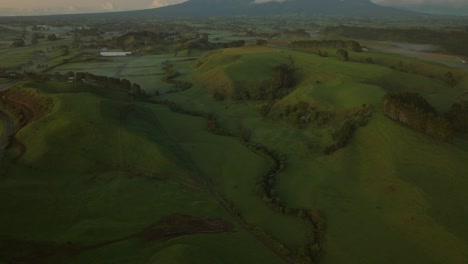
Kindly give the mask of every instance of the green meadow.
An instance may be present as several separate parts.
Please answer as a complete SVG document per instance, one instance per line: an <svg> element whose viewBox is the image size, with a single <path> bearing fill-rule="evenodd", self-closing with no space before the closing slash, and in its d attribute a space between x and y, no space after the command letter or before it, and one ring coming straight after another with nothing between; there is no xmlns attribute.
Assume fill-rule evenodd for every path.
<svg viewBox="0 0 468 264"><path fill-rule="evenodd" d="M273 189L283 204L290 208L303 208L321 211L326 222L326 240L323 263L468 263L468 209L467 178L468 142L463 135L457 135L453 143L442 143L390 120L381 111L382 96L395 92L419 92L440 112L448 110L452 104L466 98L468 89L468 72L437 64L378 52L350 53L350 61L340 61L334 55L337 50L327 49L330 57L319 57L309 50L301 51L262 45L213 51L194 60L186 60L168 55L154 55L114 58L100 62L71 61L53 69L59 72L84 72L128 79L141 85L149 94L160 93L150 99L174 102L188 112L214 113L221 128L231 131L234 136L221 136L208 132L205 118L173 112L167 106L134 100L124 92L74 83L23 81L14 89L33 89L53 99L53 111L20 129L15 138L27 148L23 154L12 145L0 163L0 210L9 216L0 220L0 262L15 262L26 252L38 255L47 263L282 263L282 259L246 228L216 197L216 192L231 203L244 222L259 229L294 253L300 252L311 235L308 224L298 217L273 210L254 192L260 176L269 170L271 162L242 144L240 138L243 131L248 131L252 140L286 156L286 167L277 174ZM220 220L232 225L234 229L213 233L173 231L182 233L173 237L156 236L172 229L152 233L154 239L133 235L175 214ZM295 85L280 97L270 101L270 111L266 116L259 113L266 102L258 100L234 100L230 98L240 90L254 94L272 78L272 68L281 64L294 64ZM357 129L348 145L329 155L323 153L332 140L332 133L350 112L364 104L373 107L375 113L366 126ZM334 119L325 126L310 125L299 127L281 115L287 108L304 102L313 109L334 114ZM181 92L163 80L162 63L169 59L180 74L176 79L194 83L192 88ZM443 78L448 71L453 74L457 84L449 85ZM229 38L223 31L212 31L213 38ZM215 92L225 93L225 100L214 100ZM45 248L58 254L40 255Z"/></svg>
<svg viewBox="0 0 468 264"><path fill-rule="evenodd" d="M193 79L197 85L189 91L164 97L196 110L212 111L217 114L222 125L235 131L239 124L251 130L254 141L264 144L285 154L288 161L286 170L278 175L277 190L282 200L293 207L319 208L325 212L328 222L326 255L323 263L342 263L351 261L355 263L404 263L427 262L461 263L468 261L468 230L463 222L468 216L468 208L463 201L468 199L465 189L468 185L466 178L468 154L465 141L461 139L454 144L443 144L393 122L381 114L379 109L382 96L387 92L419 92L441 111L445 111L466 92L466 72L445 67L440 65L405 59L404 63L424 66L418 68L419 74L392 69L390 63L404 58L387 55L368 53L350 55L351 60L358 59L362 56L371 56L375 61L385 60L381 65L339 61L333 57L325 58L301 52L280 50L266 47L246 47L213 52L200 59L204 63L194 71ZM304 101L320 109L341 112L364 104L373 105L377 111L368 126L359 129L348 146L329 156L324 156L322 150L329 140L329 131L325 128L310 127L306 129L298 129L283 121L262 118L258 112L258 104L250 101L241 103L232 101L214 102L210 95L212 91L221 88L231 92L240 84L252 89L259 81L269 78L271 67L279 63L287 63L290 54L294 59L300 81L287 96L275 102L272 109L279 111L286 105ZM424 76L425 73L437 75L451 70L457 76L459 83L453 88L438 79Z"/></svg>
<svg viewBox="0 0 468 264"><path fill-rule="evenodd" d="M12 162L19 154L11 147L1 162L1 210L10 216L0 221L0 254L5 262L14 261L16 256L23 254L18 248L35 252L50 242L60 245L78 244L90 246L127 236L155 223L162 217L176 213L224 220L235 226L234 232L219 234L196 234L168 240L147 241L135 238L85 251L77 257L66 254L46 258L48 263L84 263L91 260L106 263L118 261L128 261L134 263L158 263L168 258L179 259L185 263L231 263L254 260L263 263L280 263L273 254L263 249L261 244L243 231L208 193L203 185L203 176L193 171L192 153L188 153L174 135L173 127L165 127L162 120L187 121L199 126L195 133L206 134L199 120L172 113L164 108L141 104L123 120L118 117L120 109L128 104L124 99L118 99L117 95L103 96L100 92L58 83L22 83L25 88L33 87L51 97L54 102L53 111L46 116L30 124L18 133L17 140L27 146L27 150L17 162ZM253 176L258 168L253 165L243 170ZM238 149L240 155L250 154L249 149ZM218 140L216 136L204 136L211 140ZM226 161L228 167L231 162L237 160ZM244 253L239 256L239 249ZM65 154L63 148L69 149Z"/></svg>

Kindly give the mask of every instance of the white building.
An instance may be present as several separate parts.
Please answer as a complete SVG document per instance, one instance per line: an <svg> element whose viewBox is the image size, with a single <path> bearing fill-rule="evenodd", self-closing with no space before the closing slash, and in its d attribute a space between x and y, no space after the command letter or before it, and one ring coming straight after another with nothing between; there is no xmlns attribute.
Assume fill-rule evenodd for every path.
<svg viewBox="0 0 468 264"><path fill-rule="evenodd" d="M111 57L118 57L130 55L133 53L131 52L100 52L100 56Z"/></svg>

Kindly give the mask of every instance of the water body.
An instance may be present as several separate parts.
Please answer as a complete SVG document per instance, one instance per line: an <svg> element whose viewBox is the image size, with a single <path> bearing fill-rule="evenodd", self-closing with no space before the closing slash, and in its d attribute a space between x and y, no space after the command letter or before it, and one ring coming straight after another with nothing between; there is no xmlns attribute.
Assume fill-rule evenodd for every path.
<svg viewBox="0 0 468 264"><path fill-rule="evenodd" d="M321 34L317 31L306 31L309 35L311 38L317 38L321 36Z"/></svg>
<svg viewBox="0 0 468 264"><path fill-rule="evenodd" d="M435 45L429 44L425 44L405 43L401 42L381 41L377 41L375 45L369 44L369 48L382 52L398 54L414 58L431 62L435 62L440 63L453 68L460 69L468 69L468 64L464 64L461 60L461 56L447 54L441 53L441 48Z"/></svg>

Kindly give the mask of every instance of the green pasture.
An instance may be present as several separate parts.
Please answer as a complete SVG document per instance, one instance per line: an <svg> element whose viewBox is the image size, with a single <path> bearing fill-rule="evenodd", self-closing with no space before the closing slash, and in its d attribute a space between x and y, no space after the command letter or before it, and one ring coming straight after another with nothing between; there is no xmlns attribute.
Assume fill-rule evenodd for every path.
<svg viewBox="0 0 468 264"><path fill-rule="evenodd" d="M49 67L61 60L68 58L60 56L62 50L57 47L64 45L70 46L72 40L66 39L51 42L49 41L45 42L41 42L38 44L33 46L17 47L19 48L9 47L4 49L0 49L0 64L3 67L11 68L17 67L30 61L33 62L34 66L38 64L49 64ZM70 54L74 54L74 50L70 49Z"/></svg>
<svg viewBox="0 0 468 264"><path fill-rule="evenodd" d="M305 241L304 235L306 231L304 223L297 219L279 214L267 208L253 192L257 178L268 169L269 164L261 157L252 152L247 148L241 145L238 139L213 135L206 131L204 120L198 120L185 116L166 118L168 110L159 108L157 115L168 132L192 158L195 168L193 169L211 180L215 188L240 209L242 217L249 223L260 227L287 246L294 249L300 247ZM191 132L187 133L186 127L191 127Z"/></svg>
<svg viewBox="0 0 468 264"><path fill-rule="evenodd" d="M468 261L468 230L464 221L468 216L467 197L465 190L468 185L466 178L468 154L463 140L456 140L454 144L442 144L410 129L400 126L382 115L379 110L381 97L387 92L419 92L440 110L444 111L466 91L465 72L415 60L414 65L422 64L421 71L429 73L442 73L451 69L461 80L456 87L450 87L440 80L415 73L407 73L384 66L351 62L342 62L333 57L324 58L314 55L298 52L271 52L253 55L247 46L229 53L213 52L200 59L205 64L194 70L195 87L183 93L163 97L195 110L215 112L223 126L237 132L240 124L252 132L252 139L286 155L288 161L286 170L278 175L277 191L288 206L320 209L326 216L328 225L325 263L413 263L417 262L436 263L463 263ZM323 149L329 141L326 129L296 129L281 121L260 118L256 102L215 102L209 93L210 89L238 81L250 81L249 71L259 71L251 75L267 77L268 70L249 68L265 56L263 64L283 62L290 53L295 59L300 80L294 91L275 105L279 107L301 101L307 101L321 108L339 110L359 106L364 103L375 105L377 112L367 127L359 129L348 146L329 156L323 156ZM377 55L382 59L390 59L393 55Z"/></svg>
<svg viewBox="0 0 468 264"><path fill-rule="evenodd" d="M468 96L468 72L397 55L372 52L350 53L350 61L344 62L335 58L336 49L324 49L331 57L321 57L311 53L261 46L249 46L211 52L194 61L186 61L166 55L136 56L113 58L106 62L70 62L53 69L59 72L86 72L128 79L139 84L150 93L158 91L162 94L158 99L173 101L185 109L215 113L221 126L238 136L241 129L251 131L252 140L287 156L287 167L279 174L274 188L283 203L292 208L319 209L325 217L327 224L327 243L323 263L468 263L467 193L468 151L466 138L458 136L453 144L443 144L388 119L380 111L381 98L388 92L418 92L440 111L445 111L455 102ZM0 210L10 217L0 218L0 258L16 252L1 241L12 240L68 242L90 245L132 234L173 213L224 219L236 225L236 233L189 235L163 241L143 241L136 238L85 252L64 262L70 263L116 263L280 263L279 259L241 228L217 203L206 187L207 183L234 204L247 223L257 226L290 249L297 250L305 243L306 225L298 218L277 213L266 206L254 193L255 181L270 168L267 161L241 144L238 138L218 136L207 132L204 119L175 113L163 106L139 103L121 119L121 111L133 103L125 93L81 84L24 82L20 86L40 91L53 97L54 108L51 113L21 129L16 138L28 149L15 163L19 151L11 146L0 163ZM211 93L221 89L229 94L240 88L252 92L272 77L271 69L280 64L290 64L290 56L294 60L296 85L286 96L273 103L270 117L263 118L258 111L265 102L247 101L215 101ZM332 130L350 110L364 104L373 105L376 112L367 126L357 130L348 146L326 157L322 151L330 143ZM319 110L337 113L337 118L327 127L296 128L286 120L274 117L286 107L303 101ZM162 81L161 63L170 59L181 75L176 79L193 82L194 86L184 92L164 94L177 89ZM458 83L452 88L442 78L450 70ZM223 37L224 32L212 31L214 37Z"/></svg>
<svg viewBox="0 0 468 264"><path fill-rule="evenodd" d="M102 75L106 76L124 78L138 84L150 94L154 94L154 92L158 91L162 93L173 90L178 90L174 86L163 81L162 79L165 73L162 68L162 63L168 60L174 64L174 69L180 72L181 76L177 79L184 80L190 74L191 68L191 61L184 61L183 59L174 57L168 54L163 55L132 56L124 57L115 57L107 58L108 61L84 62L80 61L76 62L70 62L62 65L54 69L54 72L66 73L71 71L74 72L89 72L98 75Z"/></svg>
<svg viewBox="0 0 468 264"><path fill-rule="evenodd" d="M60 244L75 243L89 245L120 238L139 231L156 222L162 217L175 213L182 213L195 216L217 218L236 224L205 190L202 176L193 171L192 158L174 137L172 129L164 127L158 119L175 120L185 117L151 106L140 105L123 120L119 118L122 107L128 106L128 102L118 98L115 94L109 97L103 96L87 87L78 87L63 83L24 83L22 87L29 87L49 94L54 99L54 109L50 114L28 125L18 133L17 138L28 149L16 163L11 162L19 153L11 147L0 162L1 173L0 192L0 209L10 216L0 220L0 259L8 259L8 255L23 254L3 242L11 240L44 242L49 240ZM184 257L176 250L168 250L179 244L211 253L196 255L192 263L207 263L214 257L225 263L233 263L238 252L243 252L241 259L259 261L263 263L279 263L275 256L237 226L236 232L216 235L193 235L165 241L144 242L136 238L83 253L76 257L64 256L56 262L86 263L90 260L111 263L116 260L127 260L133 263L147 263L150 259ZM194 119L197 124L202 122Z"/></svg>

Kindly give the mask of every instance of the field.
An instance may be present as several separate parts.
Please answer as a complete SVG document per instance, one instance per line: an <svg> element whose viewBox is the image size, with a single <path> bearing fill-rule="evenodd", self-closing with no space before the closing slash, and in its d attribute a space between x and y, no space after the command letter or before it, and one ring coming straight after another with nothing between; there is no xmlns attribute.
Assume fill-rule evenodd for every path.
<svg viewBox="0 0 468 264"><path fill-rule="evenodd" d="M89 92L65 90L67 84L44 83L42 89L37 85L32 85L36 89L46 91L54 100L54 110L46 118L36 121L20 131L16 138L27 146L27 151L17 163L9 163L18 154L12 148L2 161L1 210L9 213L11 217L2 220L0 227L1 240L0 249L3 260L12 261L25 252L16 252L12 246L20 245L50 261L75 261L81 263L91 259L110 263L114 260L126 260L136 263L143 263L151 259L180 258L182 262L195 253L200 257L193 263L204 263L227 258L238 261L241 257L246 260L256 259L261 262L276 263L272 254L262 250L260 244L236 226L236 232L216 235L196 235L164 240L147 241L139 239L127 239L104 246L96 246L101 243L118 239L139 231L164 217L175 213L223 220L235 224L201 185L201 180L192 169L191 158L173 137L173 132L160 124L165 120L189 121L200 128L198 133L203 133L202 121L171 113L164 108L141 105L124 120L119 119L119 110L126 102L105 98ZM70 258L74 255L62 253L48 256L36 252L52 241L57 247L72 244L79 248L90 245L92 249L81 250L80 257ZM249 150L240 148L238 154L247 158L250 154ZM230 164L239 160L226 160L226 166L235 166ZM242 256L236 256L239 249L243 251ZM64 156L63 148L71 149ZM252 175L257 170L252 166ZM57 92L61 87L65 93ZM26 82L23 87L30 87Z"/></svg>
<svg viewBox="0 0 468 264"><path fill-rule="evenodd" d="M234 130L239 123L252 131L254 140L278 150L288 157L288 168L279 175L277 188L282 200L294 207L319 208L325 211L329 222L327 254L323 263L342 263L351 259L356 262L405 263L438 261L448 263L459 263L467 260L467 248L468 230L464 224L468 211L463 202L468 197L464 191L468 183L464 176L467 172L464 160L468 159L466 144L449 145L438 143L415 132L397 125L378 113L367 127L359 130L349 146L330 156L322 156L321 148L327 141L326 131L314 128L305 130L293 129L288 124L269 121L260 117L254 104L224 103L213 102L205 93L226 83L225 88L234 80L252 81L251 76L258 78L266 77L267 72L262 73L262 68L254 65L272 65L279 62L286 62L289 54L296 59L299 74L304 76L293 92L272 106L277 107L299 101L309 101L319 107L341 111L366 103L379 107L380 100L388 87L364 84L385 78L387 84L398 91L419 91L441 110L445 110L468 89L462 84L453 89L442 83L420 75L401 72L388 67L337 61L334 57L327 58L296 52L282 53L266 47L262 52L255 48L247 48L211 53L204 65L197 70L194 78L204 84L182 94L169 95L165 98L195 109L206 111L210 109L218 115L223 125ZM427 69L434 72L451 70L426 64ZM258 69L257 73L249 75L251 67ZM307 145L320 146L311 150ZM207 86L211 79L215 85ZM385 55L375 54L375 59ZM216 66L211 69L209 62ZM409 258L407 251L413 252Z"/></svg>
<svg viewBox="0 0 468 264"><path fill-rule="evenodd" d="M149 94L153 94L157 91L163 93L170 91L173 89L171 85L164 82L162 79L165 73L162 69L162 63L168 60L172 61L177 64L182 76L186 75L190 67L190 63L183 58L176 58L171 54L167 54L163 55L150 55L142 56L114 57L106 59L106 61L98 62L73 62L62 65L54 69L54 72L66 73L71 71L74 72L89 72L98 75L102 75L112 77L124 78L141 85Z"/></svg>
<svg viewBox="0 0 468 264"><path fill-rule="evenodd" d="M13 91L29 89L50 98L53 105L50 112L33 118L16 134L0 163L0 211L9 217L0 218L0 263L91 263L281 263L286 262L313 263L468 263L468 205L467 180L468 140L465 134L456 134L453 142L443 143L393 121L385 116L381 106L383 96L389 93L418 92L441 113L450 109L453 103L468 99L468 71L410 57L406 53L388 54L395 51L382 44L366 52L349 52L349 61L338 60L335 48L322 48L328 56L318 56L315 49L290 49L280 45L262 46L253 45L216 50L193 57L178 57L173 54L152 54L88 59L77 49L71 49L66 62L57 49L34 63L49 62L53 67L48 73L90 72L94 74L127 79L142 86L149 97L138 97L130 90L76 82L25 79L17 83ZM365 125L357 127L345 146L329 154L324 152L335 140L335 134L357 110L370 108L373 115ZM31 54L48 46L46 42L33 47L2 50L20 59L0 54L0 62L12 67L32 59ZM227 30L208 30L210 38L222 41L235 40L236 36ZM167 60L180 75L168 81L164 64ZM280 74L281 86L273 87L278 67L286 70ZM177 81L191 82L192 86L186 89L176 87ZM285 84L287 77L295 79L290 86ZM10 80L0 79L0 86L9 84Z"/></svg>

